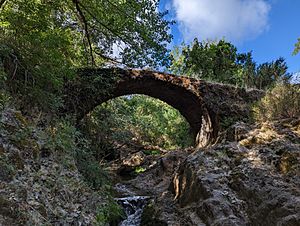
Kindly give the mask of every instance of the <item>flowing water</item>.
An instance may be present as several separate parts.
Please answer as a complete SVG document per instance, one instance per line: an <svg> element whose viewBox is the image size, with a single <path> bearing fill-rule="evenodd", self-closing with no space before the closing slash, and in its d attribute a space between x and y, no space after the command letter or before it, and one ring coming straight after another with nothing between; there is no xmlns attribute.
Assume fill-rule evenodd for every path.
<svg viewBox="0 0 300 226"><path fill-rule="evenodd" d="M120 226L139 226L141 222L141 219L144 206L145 206L150 198L149 196L132 196L128 197L118 198L115 199L123 208L126 215L127 219L123 220L119 225Z"/></svg>

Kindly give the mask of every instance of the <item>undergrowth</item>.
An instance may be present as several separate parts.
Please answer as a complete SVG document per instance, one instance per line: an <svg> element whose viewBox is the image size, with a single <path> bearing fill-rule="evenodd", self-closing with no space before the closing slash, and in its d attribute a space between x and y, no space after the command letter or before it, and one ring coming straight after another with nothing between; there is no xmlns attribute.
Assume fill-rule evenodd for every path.
<svg viewBox="0 0 300 226"><path fill-rule="evenodd" d="M38 126L39 122L34 122L33 118L26 118L20 111L14 110L12 106L7 103L3 103L10 107L0 110L0 137L1 141L0 146L0 179L7 182L12 181L17 174L18 170L23 170L26 162L34 162L35 167L39 165L48 159L51 165L54 161L60 168L59 172L70 173L76 175L77 170L80 171L83 179L80 186L89 187L103 198L104 202L97 204L98 208L91 211L95 213L95 225L106 225L107 223L117 221L122 214L117 204L112 198L111 187L106 173L101 167L91 151L91 144L87 138L74 126L72 120L68 119L58 119L50 124L44 125L42 127ZM73 181L69 176L63 175L56 175L60 180L55 182L58 187L58 184L64 184L64 186L72 186ZM9 153L3 143L8 143L16 147L19 151L15 153ZM78 184L76 188L69 188L74 192L81 189ZM36 171L37 175L44 171ZM47 180L43 186L47 186ZM48 189L53 188L51 185Z"/></svg>
<svg viewBox="0 0 300 226"><path fill-rule="evenodd" d="M123 210L114 200L110 200L106 205L101 206L97 209L97 213L95 221L94 226L106 226L108 222L111 225L117 225L119 221L125 217L125 214Z"/></svg>
<svg viewBox="0 0 300 226"><path fill-rule="evenodd" d="M268 120L268 121L280 119L285 118L300 117L300 84L283 84L279 83L273 88L267 91L266 95L258 102L254 105L253 109L254 113L254 118L258 121L264 121Z"/></svg>

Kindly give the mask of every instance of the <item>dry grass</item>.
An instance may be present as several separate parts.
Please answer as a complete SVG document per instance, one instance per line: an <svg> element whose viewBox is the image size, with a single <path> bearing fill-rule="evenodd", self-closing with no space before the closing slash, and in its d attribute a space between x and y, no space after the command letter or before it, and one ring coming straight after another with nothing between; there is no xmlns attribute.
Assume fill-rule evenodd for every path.
<svg viewBox="0 0 300 226"><path fill-rule="evenodd" d="M255 114L255 119L258 121L269 121L286 118L292 118L300 116L300 85L290 84L277 84L273 89L269 90L263 98L255 105L253 109Z"/></svg>

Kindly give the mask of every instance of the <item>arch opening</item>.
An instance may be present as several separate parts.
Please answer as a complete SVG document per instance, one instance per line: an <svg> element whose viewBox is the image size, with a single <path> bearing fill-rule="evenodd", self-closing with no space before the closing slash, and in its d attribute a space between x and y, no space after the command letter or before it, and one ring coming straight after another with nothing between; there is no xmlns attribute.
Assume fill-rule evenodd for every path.
<svg viewBox="0 0 300 226"><path fill-rule="evenodd" d="M190 125L192 133L195 138L201 127L202 119L201 121L202 109L202 105L201 101L198 96L188 90L184 87L172 84L173 83L155 79L146 76L140 79L125 79L118 83L114 93L112 94L116 97L126 95L137 94L141 94L149 96L160 100L166 103L179 111L183 117L187 120Z"/></svg>
<svg viewBox="0 0 300 226"><path fill-rule="evenodd" d="M152 97L144 95L135 95L137 94L117 97L104 102L98 106L83 119L83 123L81 123L90 134L95 137L95 143L105 143L109 142L115 148L119 148L126 145L128 146L132 145L138 148L145 147L155 149L159 148L168 150L189 147L194 144L194 137L191 131L191 127L187 121L178 110L164 102Z"/></svg>

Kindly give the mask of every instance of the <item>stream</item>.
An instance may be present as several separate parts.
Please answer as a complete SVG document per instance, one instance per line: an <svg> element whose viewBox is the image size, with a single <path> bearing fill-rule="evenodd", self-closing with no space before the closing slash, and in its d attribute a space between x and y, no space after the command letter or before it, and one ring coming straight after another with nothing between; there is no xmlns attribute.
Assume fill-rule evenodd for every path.
<svg viewBox="0 0 300 226"><path fill-rule="evenodd" d="M149 196L129 196L131 197L116 198L117 203L122 206L126 215L127 219L126 219L121 222L120 222L119 226L139 226L141 222L141 219L143 211L144 206L145 206L150 198Z"/></svg>
<svg viewBox="0 0 300 226"><path fill-rule="evenodd" d="M119 198L115 198L115 199L119 205L123 208L124 212L126 215L126 219L119 223L119 226L139 226L141 222L142 212L143 214L143 209L148 202L150 198L150 196L142 196L138 195L125 185L121 183L117 183L115 186L115 190L119 193Z"/></svg>

